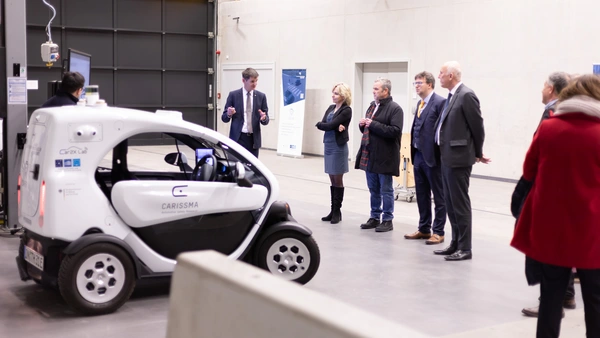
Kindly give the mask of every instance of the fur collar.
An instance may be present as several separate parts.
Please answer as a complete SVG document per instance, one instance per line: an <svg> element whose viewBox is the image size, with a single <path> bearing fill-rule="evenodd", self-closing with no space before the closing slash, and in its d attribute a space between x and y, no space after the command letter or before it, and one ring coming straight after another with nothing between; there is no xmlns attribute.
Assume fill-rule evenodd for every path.
<svg viewBox="0 0 600 338"><path fill-rule="evenodd" d="M600 118L600 101L597 100L588 96L578 95L564 101L558 103L557 109L554 115L558 115L572 113L580 112L593 117Z"/></svg>

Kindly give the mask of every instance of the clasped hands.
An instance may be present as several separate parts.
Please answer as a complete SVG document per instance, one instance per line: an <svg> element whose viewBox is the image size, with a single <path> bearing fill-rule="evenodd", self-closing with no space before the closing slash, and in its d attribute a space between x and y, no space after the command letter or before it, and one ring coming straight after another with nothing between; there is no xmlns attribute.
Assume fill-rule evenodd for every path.
<svg viewBox="0 0 600 338"><path fill-rule="evenodd" d="M359 126L362 127L369 127L371 123L374 120L367 118L362 118L359 122Z"/></svg>

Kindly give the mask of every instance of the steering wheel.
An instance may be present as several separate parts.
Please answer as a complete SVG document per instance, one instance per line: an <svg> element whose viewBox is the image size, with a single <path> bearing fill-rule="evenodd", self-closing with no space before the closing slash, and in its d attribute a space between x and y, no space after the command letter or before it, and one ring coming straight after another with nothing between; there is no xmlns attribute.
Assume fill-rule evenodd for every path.
<svg viewBox="0 0 600 338"><path fill-rule="evenodd" d="M215 156L211 154L207 154L200 159L196 164L194 169L192 173L192 181L214 181L216 177L217 161Z"/></svg>

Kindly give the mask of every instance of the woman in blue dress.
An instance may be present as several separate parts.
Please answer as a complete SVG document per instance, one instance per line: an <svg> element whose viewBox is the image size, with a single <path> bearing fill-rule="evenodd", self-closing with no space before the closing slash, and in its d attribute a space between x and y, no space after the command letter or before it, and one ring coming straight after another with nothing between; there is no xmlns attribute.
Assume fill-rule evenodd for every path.
<svg viewBox="0 0 600 338"><path fill-rule="evenodd" d="M334 104L328 107L321 122L316 123L316 127L320 130L325 131L323 140L324 146L324 165L325 173L329 174L331 185L330 189L331 199L331 210L329 214L321 219L324 221L330 221L333 225L338 223L342 220L341 208L344 195L343 175L349 171L348 166L348 142L349 138L347 129L352 117L351 100L351 92L348 85L344 83L339 83L334 86L332 90L332 99Z"/></svg>

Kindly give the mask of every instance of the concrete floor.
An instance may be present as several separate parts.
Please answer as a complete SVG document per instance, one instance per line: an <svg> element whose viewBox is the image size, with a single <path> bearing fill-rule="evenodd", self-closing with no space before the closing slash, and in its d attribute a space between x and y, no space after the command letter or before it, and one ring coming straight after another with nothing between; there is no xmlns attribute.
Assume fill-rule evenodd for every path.
<svg viewBox="0 0 600 338"><path fill-rule="evenodd" d="M473 210L473 261L445 262L442 257L433 255L431 251L446 245L427 246L421 241L404 240L403 235L416 230L418 215L416 202L397 201L395 207L394 232L376 233L372 230L360 230L359 225L368 219L369 197L363 171L353 170L345 176L346 194L343 206L343 221L335 226L319 220L329 209L329 184L327 175L323 173L323 158L317 157L295 159L276 156L274 151L261 150L260 158L278 177L281 187L281 199L290 203L295 219L311 228L321 250L321 265L317 274L307 287L366 310L433 337L534 337L536 320L522 316L520 312L523 306L536 306L539 288L527 286L524 276L524 256L509 246L514 224L508 208L514 184L478 179L471 179L471 195ZM14 258L17 252L18 239L1 235L0 243L0 337L95 337L105 335L112 337L165 337L168 309L169 279L139 284L131 300L116 313L98 317L80 317L71 311L56 292L45 290L32 282L23 283L19 280ZM567 310L562 326L562 337L585 337L583 302L577 285L577 310ZM129 155L152 160L153 147L140 147ZM448 239L451 231L449 223L446 228Z"/></svg>

